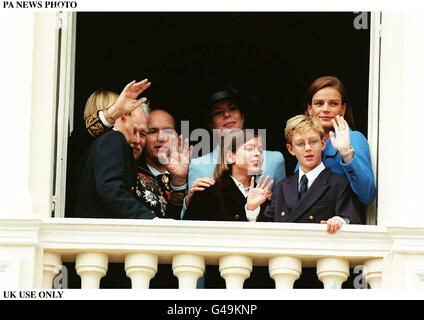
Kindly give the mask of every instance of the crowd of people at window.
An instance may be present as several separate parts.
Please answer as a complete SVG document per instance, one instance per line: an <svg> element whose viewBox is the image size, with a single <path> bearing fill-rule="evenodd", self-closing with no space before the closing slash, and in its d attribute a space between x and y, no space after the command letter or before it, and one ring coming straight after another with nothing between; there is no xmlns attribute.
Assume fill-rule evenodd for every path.
<svg viewBox="0 0 424 320"><path fill-rule="evenodd" d="M215 134L219 133L219 142L210 153L193 159L189 141L176 133L176 121L170 113L162 109L150 108L146 98L138 98L152 84L147 80L130 82L119 95L109 91L97 90L88 98L84 112L86 128L74 131L69 139L66 210L66 217L95 218L117 218L238 221L248 223L265 222L290 222L326 224L328 233L335 233L345 224L365 224L364 207L374 201L376 192L368 142L363 134L353 130L353 112L345 89L339 78L325 75L315 80L307 89L303 114L287 119L284 131L287 151L298 161L295 172L286 172L285 161L282 152L264 150L263 139L256 128L245 128L244 101L249 98L229 86L214 92L206 98L209 117L208 126Z"/></svg>

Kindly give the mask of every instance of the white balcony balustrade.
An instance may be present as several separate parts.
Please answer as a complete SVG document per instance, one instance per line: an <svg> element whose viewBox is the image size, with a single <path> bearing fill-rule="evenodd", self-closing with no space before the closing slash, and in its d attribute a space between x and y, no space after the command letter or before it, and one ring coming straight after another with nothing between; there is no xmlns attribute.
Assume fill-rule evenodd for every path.
<svg viewBox="0 0 424 320"><path fill-rule="evenodd" d="M183 253L173 256L172 266L174 275L178 278L179 286L180 289L195 289L197 282L198 278L202 276L204 272L205 268L205 263L204 258L198 255L186 254Z"/></svg>
<svg viewBox="0 0 424 320"><path fill-rule="evenodd" d="M250 277L250 273L252 272L253 265L251 257L240 255L227 255L219 258L219 270L221 274L221 277L225 279L227 289L243 289L243 285L245 280Z"/></svg>
<svg viewBox="0 0 424 320"><path fill-rule="evenodd" d="M346 259L334 258L321 258L317 260L317 272L318 278L322 281L324 285L324 289L341 289L342 285L347 279L349 275L349 263Z"/></svg>
<svg viewBox="0 0 424 320"><path fill-rule="evenodd" d="M126 274L131 280L131 287L137 289L148 289L150 281L155 277L159 263L172 265L172 272L178 279L178 288L183 289L194 289L199 278L204 274L206 265L217 265L228 289L242 289L245 281L251 276L253 266L268 266L269 276L274 280L276 289L291 289L305 267L316 267L318 279L323 282L325 289L339 289L349 276L349 270L360 265L363 272L362 276L367 280L371 288L383 288L383 260L390 252L392 243L384 227L356 225L345 225L337 234L327 234L325 225L284 223L253 223L153 220L148 221L103 219L46 219L42 221L39 235L40 245L44 251L44 272L43 285L50 288L62 262L75 262L76 273L81 277L81 288L99 288L100 281L107 273L109 262L123 262Z"/></svg>
<svg viewBox="0 0 424 320"><path fill-rule="evenodd" d="M157 271L158 265L158 259L157 255L152 254L148 253L130 253L125 256L125 270L127 275L131 280L132 288L137 289L148 289L150 281L155 275Z"/></svg>
<svg viewBox="0 0 424 320"><path fill-rule="evenodd" d="M269 259L269 269L270 277L275 280L275 285L277 289L288 289L293 288L294 283L300 276L302 272L302 263L300 258L293 257L287 256L277 256Z"/></svg>
<svg viewBox="0 0 424 320"><path fill-rule="evenodd" d="M101 278L105 276L108 268L108 255L104 253L98 252L84 252L76 255L75 268L78 274L81 278L81 289L98 289L100 286L100 282Z"/></svg>
<svg viewBox="0 0 424 320"><path fill-rule="evenodd" d="M54 278L59 274L61 264L62 264L61 258L60 254L50 253L51 252L46 252L44 253L43 266L43 288L46 289L51 289L52 287Z"/></svg>
<svg viewBox="0 0 424 320"><path fill-rule="evenodd" d="M366 281L370 284L371 288L380 289L383 287L382 283L383 263L383 259L371 259L364 262L364 270L363 270Z"/></svg>

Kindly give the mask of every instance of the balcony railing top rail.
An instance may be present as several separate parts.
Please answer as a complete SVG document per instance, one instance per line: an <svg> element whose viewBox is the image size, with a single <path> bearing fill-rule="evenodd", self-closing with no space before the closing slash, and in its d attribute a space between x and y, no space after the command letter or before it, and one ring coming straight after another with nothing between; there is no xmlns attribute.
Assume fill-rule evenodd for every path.
<svg viewBox="0 0 424 320"><path fill-rule="evenodd" d="M225 280L228 288L241 288L252 270L252 266L268 266L271 279L275 280L276 288L290 288L302 272L303 267L317 268L317 275L326 288L339 287L349 274L349 268L364 267L364 274L371 287L378 288L384 287L385 260L388 264L393 254L424 254L424 227L411 225L383 226L357 225L346 225L336 234L327 234L325 225L315 224L196 221L179 221L162 219L150 220L44 218L33 216L0 218L0 245L6 247L31 247L43 255L43 282L45 287L49 287L63 262L74 262L84 288L98 288L100 278L106 274L108 263L115 262L124 263L127 276L131 278L134 288L148 288L150 279L156 274L158 264L172 264L173 274L179 278L179 288L195 288L197 278L203 274L206 265L218 265L222 276Z"/></svg>
<svg viewBox="0 0 424 320"><path fill-rule="evenodd" d="M170 263L172 254L181 253L197 254L203 256L207 264L217 264L219 257L228 254L242 254L252 258L254 265L267 265L269 257L284 255L302 257L303 265L308 267L319 257L335 257L348 258L352 267L367 258L383 258L391 251L392 242L385 227L360 225L345 225L337 234L327 234L325 225L289 223L275 223L180 221L160 219L152 220L88 219L42 219L38 241L44 250L61 254L63 261L72 261L76 253L92 251L108 253L110 262L122 262L128 252L154 252L159 258L159 263Z"/></svg>

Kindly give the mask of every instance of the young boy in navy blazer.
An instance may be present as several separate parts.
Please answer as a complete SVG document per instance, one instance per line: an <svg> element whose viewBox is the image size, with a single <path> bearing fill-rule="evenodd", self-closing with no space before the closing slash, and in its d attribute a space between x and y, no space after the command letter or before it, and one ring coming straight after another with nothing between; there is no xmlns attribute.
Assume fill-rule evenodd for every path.
<svg viewBox="0 0 424 320"><path fill-rule="evenodd" d="M359 208L350 188L349 183L346 177L333 173L329 168L325 168L321 160L321 153L326 144L323 127L317 119L303 115L299 115L288 120L285 130L288 151L297 158L299 165L299 171L292 176L284 179L275 185L272 194L271 203L258 217L257 221L316 223L327 224L327 231L335 234L345 223L360 223ZM264 185L259 185L250 190L247 200L246 210L254 210L267 199L267 193Z"/></svg>

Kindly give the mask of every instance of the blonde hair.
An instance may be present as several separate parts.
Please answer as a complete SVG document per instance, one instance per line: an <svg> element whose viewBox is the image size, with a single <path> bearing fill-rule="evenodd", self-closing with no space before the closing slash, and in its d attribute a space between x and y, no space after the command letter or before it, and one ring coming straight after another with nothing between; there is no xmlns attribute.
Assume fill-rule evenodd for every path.
<svg viewBox="0 0 424 320"><path fill-rule="evenodd" d="M87 120L88 117L96 113L100 110L105 110L111 107L116 101L119 95L113 92L104 90L103 89L99 89L92 93L87 100L84 111L84 120Z"/></svg>
<svg viewBox="0 0 424 320"><path fill-rule="evenodd" d="M311 116L303 115L298 115L291 118L287 121L285 131L285 136L287 144L292 144L292 140L295 133L302 132L306 130L312 129L318 132L322 141L325 135L323 126L319 120Z"/></svg>
<svg viewBox="0 0 424 320"><path fill-rule="evenodd" d="M241 146L253 138L258 137L258 135L254 129L239 129L233 131L222 137L220 153L217 164L214 171L214 179L218 178L231 173L231 168L232 164L227 162L226 156L228 151L235 153L238 149Z"/></svg>

